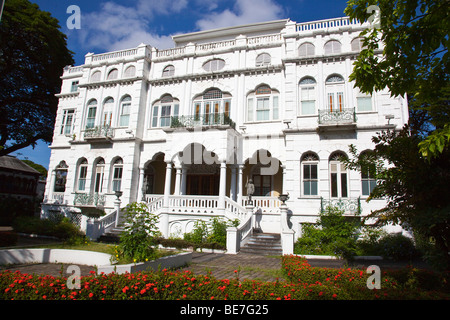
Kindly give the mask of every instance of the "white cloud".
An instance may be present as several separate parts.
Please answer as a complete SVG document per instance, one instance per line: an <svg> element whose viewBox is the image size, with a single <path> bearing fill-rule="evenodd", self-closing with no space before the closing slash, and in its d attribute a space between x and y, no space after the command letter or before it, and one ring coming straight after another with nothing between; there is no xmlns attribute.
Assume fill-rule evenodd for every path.
<svg viewBox="0 0 450 320"><path fill-rule="evenodd" d="M211 13L206 16L197 22L197 26L200 30L204 30L225 27L233 26L266 21L274 20L283 18L284 12L283 8L272 0L236 0L233 10L226 9L218 13Z"/></svg>
<svg viewBox="0 0 450 320"><path fill-rule="evenodd" d="M82 27L77 33L79 42L83 50L101 52L125 49L135 47L143 43L162 49L173 47L173 42L170 35L164 35L158 34L164 27L161 21L168 24L180 17L194 11L202 17L194 25L201 30L210 29L279 19L283 18L284 11L282 7L273 0L229 0L225 2L221 0L135 0L132 5L122 4L109 0L101 4L98 11L86 13L82 12ZM179 32L189 32L192 30L179 30Z"/></svg>
<svg viewBox="0 0 450 320"><path fill-rule="evenodd" d="M161 49L168 48L173 46L173 42L170 36L166 35L159 35L151 32L150 27L152 20L159 15L168 15L172 13L178 13L184 9L187 5L187 0L164 1L158 0L139 0L136 6L129 7L110 1L102 3L99 11L82 14L82 27L79 31L79 41L83 48L91 51L95 48L101 50L111 51L135 47L141 43L145 43Z"/></svg>

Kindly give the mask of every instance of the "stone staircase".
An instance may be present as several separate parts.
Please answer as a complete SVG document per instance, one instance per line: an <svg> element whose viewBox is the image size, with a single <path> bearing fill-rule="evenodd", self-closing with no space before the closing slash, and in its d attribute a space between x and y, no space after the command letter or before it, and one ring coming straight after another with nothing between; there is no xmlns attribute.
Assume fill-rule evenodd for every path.
<svg viewBox="0 0 450 320"><path fill-rule="evenodd" d="M120 241L120 235L123 231L124 230L123 227L118 226L113 228L109 231L100 236L97 241L99 242L108 243L113 243L118 244Z"/></svg>
<svg viewBox="0 0 450 320"><path fill-rule="evenodd" d="M240 253L245 253L263 255L282 255L282 250L281 239L280 234L264 233L254 233L247 242L245 245L240 248Z"/></svg>

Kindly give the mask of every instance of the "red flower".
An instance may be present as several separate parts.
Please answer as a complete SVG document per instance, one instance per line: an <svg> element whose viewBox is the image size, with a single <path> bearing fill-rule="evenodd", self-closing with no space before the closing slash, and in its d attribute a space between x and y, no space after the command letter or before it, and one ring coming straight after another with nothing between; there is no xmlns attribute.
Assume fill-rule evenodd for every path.
<svg viewBox="0 0 450 320"><path fill-rule="evenodd" d="M93 292L89 293L89 297L91 298L95 295L92 293Z"/></svg>

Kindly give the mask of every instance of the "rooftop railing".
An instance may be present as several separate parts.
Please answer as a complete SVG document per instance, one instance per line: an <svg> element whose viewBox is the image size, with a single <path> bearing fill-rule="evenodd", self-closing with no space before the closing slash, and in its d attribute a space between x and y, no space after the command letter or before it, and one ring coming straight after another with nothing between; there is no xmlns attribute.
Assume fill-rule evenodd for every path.
<svg viewBox="0 0 450 320"><path fill-rule="evenodd" d="M108 126L96 126L96 127L85 129L84 134L84 138L87 139L100 139L98 138L110 139L114 137L114 130L112 127Z"/></svg>

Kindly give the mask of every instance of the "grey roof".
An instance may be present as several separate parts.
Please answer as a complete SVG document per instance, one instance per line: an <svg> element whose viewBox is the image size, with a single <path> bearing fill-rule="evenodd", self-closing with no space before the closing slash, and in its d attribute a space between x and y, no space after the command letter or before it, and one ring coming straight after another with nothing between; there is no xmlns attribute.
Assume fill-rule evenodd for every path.
<svg viewBox="0 0 450 320"><path fill-rule="evenodd" d="M5 156L1 156L0 159L0 169L8 169L13 170L35 174L40 174L39 172L22 161L12 156L7 155Z"/></svg>

